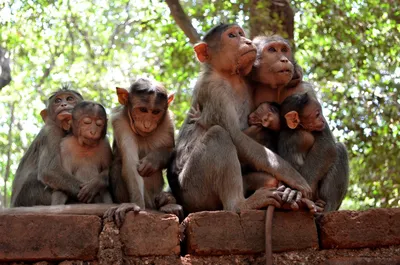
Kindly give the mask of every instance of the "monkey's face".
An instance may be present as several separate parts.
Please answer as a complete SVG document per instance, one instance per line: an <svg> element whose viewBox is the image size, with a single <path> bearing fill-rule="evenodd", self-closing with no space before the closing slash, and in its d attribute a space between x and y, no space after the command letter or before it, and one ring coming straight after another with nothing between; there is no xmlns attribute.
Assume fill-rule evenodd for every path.
<svg viewBox="0 0 400 265"><path fill-rule="evenodd" d="M77 120L73 120L73 133L78 139L79 144L82 146L86 145L91 147L96 146L99 142L104 136L104 132L106 124L106 120L102 117L88 114L84 114Z"/></svg>
<svg viewBox="0 0 400 265"><path fill-rule="evenodd" d="M249 125L255 125L262 126L271 130L275 131L279 131L280 129L280 119L278 111L278 108L266 102L261 104L260 104L258 108L252 113L249 116Z"/></svg>
<svg viewBox="0 0 400 265"><path fill-rule="evenodd" d="M239 74L243 76L247 75L251 70L256 57L257 50L252 41L246 38L244 32L242 28L238 26L233 26L224 31L221 35L221 41L220 48L217 52L213 63L219 64L222 69L226 71L230 71L234 74Z"/></svg>
<svg viewBox="0 0 400 265"><path fill-rule="evenodd" d="M325 127L326 126L323 115L322 114L321 105L315 100L311 100L305 107L302 113L301 118L300 124L302 127L308 131L322 131Z"/></svg>
<svg viewBox="0 0 400 265"><path fill-rule="evenodd" d="M266 43L262 50L260 57L257 63L257 67L255 69L255 78L258 82L269 85L272 87L283 86L289 83L292 78L294 73L294 69L292 55L291 50L288 44L283 41L273 41Z"/></svg>
<svg viewBox="0 0 400 265"><path fill-rule="evenodd" d="M168 104L166 100L161 100L160 102L156 102L156 101L153 97L149 96L148 101L138 100L139 99L134 100L133 106L130 111L133 126L136 133L142 136L147 136L157 129L158 125L160 124L164 117L166 113Z"/></svg>
<svg viewBox="0 0 400 265"><path fill-rule="evenodd" d="M50 118L54 121L58 120L62 120L62 115L59 114L67 113L71 113L71 112L75 105L81 101L83 101L73 93L71 92L60 92L55 95L50 101Z"/></svg>

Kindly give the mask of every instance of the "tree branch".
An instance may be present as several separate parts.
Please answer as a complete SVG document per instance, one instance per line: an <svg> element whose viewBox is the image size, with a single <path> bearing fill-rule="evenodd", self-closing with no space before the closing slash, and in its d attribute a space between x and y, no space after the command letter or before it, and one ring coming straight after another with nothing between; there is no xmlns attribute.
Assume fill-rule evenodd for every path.
<svg viewBox="0 0 400 265"><path fill-rule="evenodd" d="M181 28L184 33L189 39L190 43L194 44L200 41L200 37L196 30L191 23L190 19L185 13L181 5L180 6L179 0L166 0L166 2L169 7L171 14L175 21L177 25Z"/></svg>

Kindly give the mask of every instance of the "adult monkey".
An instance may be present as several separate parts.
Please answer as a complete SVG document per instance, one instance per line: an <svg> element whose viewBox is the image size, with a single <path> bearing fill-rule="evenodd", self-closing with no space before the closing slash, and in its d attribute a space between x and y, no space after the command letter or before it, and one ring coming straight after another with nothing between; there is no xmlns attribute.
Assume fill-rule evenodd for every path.
<svg viewBox="0 0 400 265"><path fill-rule="evenodd" d="M257 58L250 76L254 89L254 100L256 104L267 101L270 102L282 103L287 97L293 94L308 92L312 96L316 98L315 92L311 84L302 80L302 70L294 61L289 42L283 38L277 35L268 37L262 36L256 37L253 41L257 49ZM300 170L300 174L306 176L309 183L318 183L318 186L313 185L313 198L318 197L326 202L324 211L333 211L339 208L347 189L349 177L349 169L347 152L345 146L341 143L336 143L328 125L325 127L320 136L315 141L313 146L307 154L307 160ZM293 65L295 70L293 76L285 74L290 67Z"/></svg>
<svg viewBox="0 0 400 265"><path fill-rule="evenodd" d="M13 183L11 201L11 207L42 205L50 205L52 190L61 190L73 198L77 198L80 191L80 187L81 183L65 171L61 163L60 152L60 143L62 138L66 135L66 131L62 127L62 114L66 112L70 112L77 103L83 100L83 97L77 92L68 88L68 86L64 86L49 97L46 109L40 112L45 124L28 149L22 158L16 172Z"/></svg>
<svg viewBox="0 0 400 265"><path fill-rule="evenodd" d="M234 211L248 209L259 209L271 204L280 207L281 197L278 192L267 189L259 189L253 195L246 199L243 194L243 182L241 170L241 162L248 164L255 169L273 174L280 180L292 187L301 190L305 195L310 195L310 187L300 175L284 160L243 133L242 129L247 128L247 117L251 110L251 92L244 77L251 71L256 55L255 48L251 41L246 38L242 28L237 25L229 25L221 24L210 30L199 44L194 47L198 60L203 63L204 69L195 86L193 94L192 107L199 106L201 112L200 123L206 126L199 126L192 122L189 115L182 126L178 137L174 156L168 171L168 179L173 192L188 213L205 210L218 210L222 209Z"/></svg>

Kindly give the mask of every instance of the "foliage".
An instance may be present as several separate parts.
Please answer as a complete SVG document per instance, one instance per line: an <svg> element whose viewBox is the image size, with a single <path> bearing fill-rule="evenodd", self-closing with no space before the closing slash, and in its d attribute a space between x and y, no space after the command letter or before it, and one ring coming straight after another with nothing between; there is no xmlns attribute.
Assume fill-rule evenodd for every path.
<svg viewBox="0 0 400 265"><path fill-rule="evenodd" d="M141 75L149 75L164 83L170 92L175 92L175 100L172 106L178 128L184 119L190 103L192 86L199 71L199 64L195 59L187 38L175 24L164 1L131 1L127 0L105 1L75 1L13 0L0 4L0 46L10 51L13 82L0 92L0 162L1 168L0 193L10 195L11 182L19 160L42 124L39 114L48 95L63 83L69 82L88 99L99 101L110 111L117 103L114 90L116 86L127 87L132 79ZM399 145L399 88L400 84L399 49L400 11L397 1L388 0L384 1L371 0L359 1L320 0L306 1L301 0L291 3L296 12L295 37L297 59L305 71L307 79L315 83L319 90L336 136L347 145L351 160L351 186L344 206L353 209L381 206L399 206L399 177L400 167L397 163L396 150ZM195 27L201 35L213 25L220 22L237 22L249 30L249 2L194 0L180 2ZM4 177L10 140L11 144L11 175L5 192ZM15 103L15 117L11 124L10 108ZM12 125L12 139L8 138L8 128Z"/></svg>

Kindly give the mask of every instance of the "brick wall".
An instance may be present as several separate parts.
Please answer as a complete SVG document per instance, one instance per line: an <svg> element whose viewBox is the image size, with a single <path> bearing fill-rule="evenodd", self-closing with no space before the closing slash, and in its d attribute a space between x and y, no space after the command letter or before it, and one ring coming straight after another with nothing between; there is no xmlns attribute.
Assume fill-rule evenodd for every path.
<svg viewBox="0 0 400 265"><path fill-rule="evenodd" d="M63 206L17 208L0 211L0 264L34 264L38 265L59 264L63 265L122 264L264 264L265 211L246 211L239 214L231 212L203 212L191 214L180 224L176 216L152 212L128 213L125 221L121 228L117 228L113 222L104 222L100 216L111 205L69 205ZM392 209L376 209L365 211L340 211L321 215L315 218L307 212L274 212L272 237L274 264L400 264L400 208Z"/></svg>

